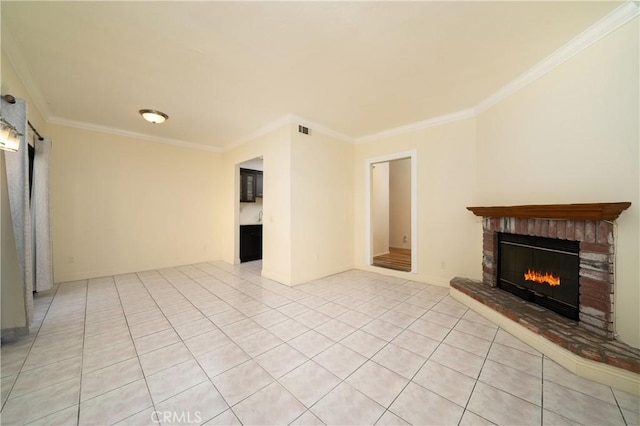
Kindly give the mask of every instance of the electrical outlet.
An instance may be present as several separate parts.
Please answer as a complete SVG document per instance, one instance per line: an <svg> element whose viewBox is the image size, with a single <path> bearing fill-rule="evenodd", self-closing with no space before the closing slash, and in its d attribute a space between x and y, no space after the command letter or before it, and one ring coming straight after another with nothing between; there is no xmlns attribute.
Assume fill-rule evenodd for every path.
<svg viewBox="0 0 640 426"><path fill-rule="evenodd" d="M404 236L403 237L403 241L405 244L408 240L408 239L406 235Z"/></svg>
<svg viewBox="0 0 640 426"><path fill-rule="evenodd" d="M73 264L74 262L74 258L73 256L69 256L68 258L68 262L69 264Z"/></svg>
<svg viewBox="0 0 640 426"><path fill-rule="evenodd" d="M447 268L446 262L445 261L441 261L441 265L440 265L443 270Z"/></svg>

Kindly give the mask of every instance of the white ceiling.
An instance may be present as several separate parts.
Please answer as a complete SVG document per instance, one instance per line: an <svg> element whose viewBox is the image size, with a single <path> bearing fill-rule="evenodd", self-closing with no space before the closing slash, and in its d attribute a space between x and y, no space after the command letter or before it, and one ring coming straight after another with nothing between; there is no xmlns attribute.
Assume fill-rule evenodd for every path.
<svg viewBox="0 0 640 426"><path fill-rule="evenodd" d="M617 2L131 2L2 2L2 43L12 44L10 59L22 74L30 74L29 88L46 120L103 127L220 148L230 146L286 114L296 114L354 139L473 107L572 39L621 4ZM137 113L140 108L159 109L171 117L163 126L145 123Z"/></svg>

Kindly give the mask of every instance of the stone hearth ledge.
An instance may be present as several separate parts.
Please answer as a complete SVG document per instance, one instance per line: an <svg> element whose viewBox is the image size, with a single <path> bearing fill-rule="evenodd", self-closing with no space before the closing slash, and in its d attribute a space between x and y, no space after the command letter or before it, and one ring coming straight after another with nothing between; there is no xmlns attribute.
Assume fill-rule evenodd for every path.
<svg viewBox="0 0 640 426"><path fill-rule="evenodd" d="M553 342L553 333L545 333L548 337L543 336L546 324L542 318L538 321L534 315L521 315L509 306L524 305L522 300L495 287L490 287L481 282L465 278L456 277L451 280L450 295L477 313L513 335L577 375L640 396L640 351L616 341L608 341L594 334L593 341L583 336L589 330L582 329L574 322L581 339L572 342L562 338L559 333ZM599 345L609 343L628 355L614 358L613 362L621 366L616 366L605 363L610 361L594 361L586 356L596 359L601 358ZM498 299L491 297L491 307L481 301L485 292L499 293ZM561 322L573 323L572 322L552 313Z"/></svg>

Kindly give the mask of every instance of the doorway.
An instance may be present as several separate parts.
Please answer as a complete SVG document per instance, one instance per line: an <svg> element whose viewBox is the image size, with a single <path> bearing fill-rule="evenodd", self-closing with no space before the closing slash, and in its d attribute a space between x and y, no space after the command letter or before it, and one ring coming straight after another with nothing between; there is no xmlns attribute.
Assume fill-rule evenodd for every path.
<svg viewBox="0 0 640 426"><path fill-rule="evenodd" d="M237 170L239 177L240 186L239 191L238 214L239 222L238 239L239 245L238 253L240 262L261 261L263 257L263 188L264 170L262 157L257 157L239 164Z"/></svg>
<svg viewBox="0 0 640 426"><path fill-rule="evenodd" d="M367 219L366 232L366 261L368 265L406 272L417 273L417 237L416 190L417 172L415 164L417 154L413 151L367 160L366 165L366 195Z"/></svg>

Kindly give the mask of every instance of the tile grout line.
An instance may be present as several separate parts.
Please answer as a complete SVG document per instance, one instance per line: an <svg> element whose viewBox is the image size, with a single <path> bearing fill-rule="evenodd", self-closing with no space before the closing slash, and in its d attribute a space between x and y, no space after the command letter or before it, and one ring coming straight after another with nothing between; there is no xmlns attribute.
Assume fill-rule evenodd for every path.
<svg viewBox="0 0 640 426"><path fill-rule="evenodd" d="M382 417L386 412L390 412L389 409L410 383L413 383L421 387L423 387L417 383L413 382L413 379L429 360L433 354L437 349L444 341L448 335L453 329L462 319L464 315L459 317L453 327L451 327L447 333L436 347L432 352L425 360L422 364L408 381L407 383L391 402L387 408L378 403L377 401L373 400L365 394L360 391L356 388L353 388L357 391L373 401L385 409L383 411L376 421L376 424ZM395 337L390 341L389 341L375 353L366 361L359 367L350 374L340 383L330 390L336 389L335 388L343 383L346 383L346 380L358 371L366 362L370 361L375 363L380 366L376 361L372 359L375 355L384 349L384 348L393 343L394 340L403 332L409 330L409 327L414 324L417 320L422 318L426 313L431 311L434 307L441 303L448 295L445 295L440 297L436 304L433 305L422 314L416 318L404 328L404 330ZM407 300L416 295L414 294L409 296L398 303L393 307L388 309L386 312L379 315L372 320L357 329L365 332L362 328L370 323L376 319L387 322L379 317L383 315L388 312L393 310L396 307L403 303L411 303ZM408 351L417 355L423 358L423 356L412 351L408 349ZM429 336L425 336L420 333L416 333L427 338L431 338ZM445 315L449 315L438 311L434 311ZM427 391L437 394L436 392L431 391L427 389ZM401 420L407 421L401 418L403 417L398 416ZM315 405L321 398L312 405ZM385 294L386 292L379 295L381 296ZM397 325L392 323L388 323L392 325ZM467 308L465 314L469 309ZM393 372L397 375L399 373ZM391 411L392 414L397 415ZM449 368L446 365L445 368ZM448 398L442 397L444 398L448 400ZM443 395L438 395L441 397ZM382 366L380 367L387 368ZM411 282L407 281L405 282ZM433 299L428 299L431 300ZM394 311L397 312L399 311ZM497 329L496 332L497 334Z"/></svg>
<svg viewBox="0 0 640 426"><path fill-rule="evenodd" d="M0 413L4 410L6 403L8 403L10 399L9 397L18 380L23 372L22 370L24 367L38 336L40 335L40 331L43 324L48 314L54 299L54 298L58 291L59 285L56 288L54 293L51 297L51 299L44 314L41 322L30 344L26 354L23 361L20 366L19 370L16 374L16 378L14 382L11 387L6 400L3 404ZM38 418L32 421L36 421L40 419L56 413L65 409L70 408L65 406L65 408ZM24 396L37 391L32 391L20 396ZM34 368L34 370L38 368ZM62 382L58 382L57 384ZM54 386L54 384L50 386Z"/></svg>
<svg viewBox="0 0 640 426"><path fill-rule="evenodd" d="M73 406L74 405L64 407L56 411L32 420L30 423L37 421L49 416L54 415L69 408ZM40 335L40 328L43 324L50 307L53 302L53 296L49 305L47 312L43 318L43 322L39 328L33 341L33 345L35 345L36 338ZM62 380L44 387L44 389L55 386L61 383L69 382L75 379L73 378L70 379ZM67 358L50 363L40 368L45 368L57 363L66 361L75 357L70 357L72 358ZM38 389L30 392L19 396L25 396L38 391L42 389ZM38 367L28 370L28 372L38 370ZM84 344L84 320L83 322L83 346ZM82 367L82 355L80 355L81 361L81 369ZM85 313L86 311L86 304L85 306ZM79 403L78 405L78 411L79 409ZM80 383L78 386L80 387ZM56 292L57 295L57 289ZM80 378L81 381L81 375Z"/></svg>
<svg viewBox="0 0 640 426"><path fill-rule="evenodd" d="M57 293L59 288L59 284L56 286L54 283L55 290L47 307L46 311L43 315L42 321L38 327L38 329L31 342L23 360L16 374L16 378L9 391L7 394L6 400L2 402L2 407L0 408L0 412L3 411L6 404L9 400L9 397L19 378L23 368L29 356L37 338L40 332L40 330L48 313L54 298Z"/></svg>
<svg viewBox="0 0 640 426"><path fill-rule="evenodd" d="M250 361L256 362L260 368L264 370L254 359L255 358L250 355L241 347L237 345L236 341L227 334L223 329L219 327L214 323L196 306L192 303L188 296L185 296L183 292L178 289L164 274L162 278L165 278L169 284L173 287L194 306L194 308L202 314L221 332L228 338L230 339L233 344L239 347L242 352L250 358L232 367L217 374L215 377L217 377L233 369ZM224 401L235 417L241 422L239 418L233 409L233 407L237 405L246 399L252 396L266 387L270 385L273 381L260 388L251 394L239 401L232 405L231 405L213 382L213 377L209 377L209 376L198 360L188 347L187 348L196 362L205 374L207 376L208 380ZM198 283L192 278L180 271L184 275L192 281L201 287L204 288L200 283ZM225 409L223 412L219 413L215 416L207 421L211 420L226 411ZM176 330L176 333L183 343L185 342ZM245 337L258 333L259 332L251 333ZM169 322L173 328L173 324L169 320ZM217 297L221 300L219 297L212 293L216 297ZM204 289L211 293L208 289ZM208 274L205 270L203 272ZM162 274L159 270L158 273ZM265 371L268 374L272 377L269 373ZM187 391L185 390L179 393ZM239 320L238 322L243 320Z"/></svg>
<svg viewBox="0 0 640 426"><path fill-rule="evenodd" d="M35 344L36 339L40 334L40 328L44 322L45 318L49 311L49 309L58 290L56 289L55 294L51 297L51 301L47 308L47 312L44 314L42 323L38 329L34 338L31 346L36 345ZM71 378L56 382L56 383L48 385L43 388L32 391L24 394L17 397L16 398L25 396L38 391L44 389L58 385L59 384L73 380L75 379ZM50 413L38 418L31 420L34 422L41 419L58 413L72 407L72 405L60 409L54 412ZM71 357L71 358L67 358L50 363L40 368L45 368L57 363L66 361L75 357ZM26 371L30 372L38 369L38 367ZM84 336L83 338L83 345L84 343ZM23 373L21 371L18 375ZM84 327L83 329L83 335L84 333ZM15 386L15 382L12 388ZM29 351L30 353L31 347ZM85 308L86 311L86 305ZM25 360L26 363L26 357ZM17 377L16 380L17 383ZM9 401L9 399L6 400Z"/></svg>
<svg viewBox="0 0 640 426"><path fill-rule="evenodd" d="M381 366L381 367L386 368L376 362L373 358L374 357L385 348L391 344L397 337L395 337L384 345L370 357L358 367L343 379L337 385L332 388L325 394L320 398L310 407L309 406L308 411L327 395L336 388L343 383L345 383L350 386L353 387L353 386L347 383L347 379L357 372L361 368L369 361ZM379 337L365 331L361 329L375 320L378 319L387 323L379 317L391 311L396 307L403 303L408 303L407 299L411 298L414 295L410 295L410 296L396 304L394 307L388 309L383 313L374 318L370 321L364 324L343 338L320 353L314 356L314 358L326 351L349 336L353 334L357 331L362 331L375 337L379 339ZM385 407L362 392L354 387L356 391L363 395L367 398L371 400L383 408L383 411L374 424L378 422L384 414L388 411L390 411L389 408L393 403L412 381L413 377L415 377L420 370L426 363L430 358L431 355L427 357L420 367L416 371L412 377L403 388L396 396L391 402L388 407ZM413 324L419 319L432 309L434 305L428 309L421 315L417 317L410 323L404 328L403 332L408 330L409 327ZM442 296L438 302L440 303L445 296ZM437 350L438 344L432 353ZM361 352L353 351L361 355ZM388 292L386 292L379 295L381 296ZM389 323L389 324L397 326L396 324ZM456 323L457 324L461 318L460 317ZM347 346L347 349L354 350L352 349ZM398 336L403 333L402 332L398 334ZM410 351L411 352L415 354L416 352ZM394 372L394 373L399 375L398 373ZM368 303L367 301L363 303ZM346 325L351 325L350 323ZM396 414L392 412L394 415ZM400 416L397 417L401 418ZM422 356L418 354L417 355Z"/></svg>
<svg viewBox="0 0 640 426"><path fill-rule="evenodd" d="M195 361L206 376L209 382L220 396L228 408L217 414L210 419L206 420L207 422L215 418L229 409L242 425L242 423L234 411L231 405L213 382L213 378L209 376L209 375L200 363L200 362L188 347L185 343L180 334L176 331L174 325L167 319L167 320L180 340L185 346ZM191 303L192 306L202 314L204 315L204 313L192 303L190 299L183 294L168 278L159 271L157 271L170 285ZM235 344L248 356L250 356L240 347L239 347L231 337L226 334L226 332L219 327L214 323L205 315L205 319L206 318L221 332ZM250 360L245 360L245 361L220 373L215 376L216 377L232 369L249 361ZM194 387L200 385L198 384L188 389L186 389L171 397L172 398ZM185 274L183 274L193 281L196 282ZM159 308L163 313L164 316L164 311L159 307ZM198 282L197 284L202 287ZM217 297L213 292L212 294ZM209 291L208 289L205 290Z"/></svg>
<svg viewBox="0 0 640 426"><path fill-rule="evenodd" d="M90 280L86 279L85 298L85 305L83 326L82 341L81 362L79 390L78 391L78 405L77 420L76 424L79 425L80 423L81 411L82 391L82 387L84 368L84 354L86 334L87 322L87 314L89 299L88 301L89 290L89 286Z"/></svg>
<svg viewBox="0 0 640 426"><path fill-rule="evenodd" d="M276 378L267 371L265 372L270 375L270 376L275 380L257 390L253 393L250 395L239 401L235 404L232 406L236 406L245 400L249 398L262 390L268 386L275 382L276 383L281 386L299 402L307 409L300 415L305 415L303 414L307 411L310 411L312 406L316 404L315 403L310 407L307 408L305 404L301 401L294 395L289 392L285 386L281 383L280 383L278 378ZM332 347L339 342L334 341L334 343L319 353L315 355L314 356L314 357L310 358L306 361L303 364L314 359L315 357L316 356ZM316 403L325 396L342 383L345 381L343 379L342 381L332 388L323 396L316 401ZM311 331L314 331L322 335L322 333L317 332L315 329L315 328L308 328L310 329L303 333L301 335L305 334ZM247 354L251 359L244 362L238 365L241 365L251 360L255 362L254 357L252 357L248 354ZM343 339L354 333L361 328L357 328L352 332L350 333L346 336ZM318 312L318 311L313 308L306 305L304 305L304 306L309 308L311 311ZM233 409L234 408L230 406L231 411L235 414L237 419L238 417ZM327 321L326 321L322 323L315 327L317 328L318 327L329 321L328 319ZM330 303L328 300L327 302L321 305L317 305L319 306L323 306L328 303ZM304 314L305 313L301 313L297 315L296 316L296 317ZM272 348L267 351L263 352L265 353L271 350L275 348ZM284 342L280 345L278 345L278 347L287 342L283 341ZM291 370L292 371L296 369L301 366L299 366ZM287 374L289 374L289 372L283 374L282 377ZM319 296L311 295L311 297L317 297ZM291 317L289 318L294 320L295 317ZM234 339L230 339L234 342L235 344L235 340ZM363 326L369 323L370 321L363 325ZM250 334L255 334L258 332ZM249 317L247 318L251 318L253 317ZM295 350L295 346L293 349ZM230 370L225 370L227 371L231 370L229 369ZM224 373L219 373L221 374L225 373L223 372ZM380 351L382 349L381 347ZM296 419L292 420L295 421L295 420Z"/></svg>
<svg viewBox="0 0 640 426"><path fill-rule="evenodd" d="M111 276L112 280L123 314L131 342L132 345L136 354L136 358L142 374L148 394L152 404L151 409L152 407L155 413L156 407L148 384L147 377L142 367L140 360L140 356L133 337L125 309L123 304L122 299L116 278L116 276ZM119 422L138 414L149 408L149 406L123 419L116 421ZM141 281L137 273L135 273L137 278L144 287L144 285ZM126 385L133 383L135 382L131 382Z"/></svg>
<svg viewBox="0 0 640 426"><path fill-rule="evenodd" d="M469 403L477 386L478 382L480 382L480 377L485 365L492 347L495 342L495 339L501 327L497 327L487 353L484 358L482 365L478 373L473 386L466 403L464 409L463 413L458 423L460 425L465 412L468 411L492 423L495 423L490 420L468 409Z"/></svg>
<svg viewBox="0 0 640 426"><path fill-rule="evenodd" d="M611 389L612 393L617 405L624 422L626 426L631 426L627 420L627 419L621 406L617 396L616 395L616 394L612 387Z"/></svg>
<svg viewBox="0 0 640 426"><path fill-rule="evenodd" d="M413 380L430 359L444 341L449 334L460 321L462 319L462 315L450 329L447 333L438 344L431 353L425 360L422 364L415 372L404 387L402 389L391 402L388 407L385 408L385 412L380 416L376 422L380 420L384 414L388 411L395 415L399 418L408 423L408 421L397 414L390 410L390 408L393 404L410 384L413 383L420 386L428 391L433 393L448 400L449 399L430 390L425 388L418 383L414 382ZM417 318L405 328L405 331L419 319L423 317L426 313L431 311L437 304L441 303L446 296L443 296L438 302L430 308L423 314ZM424 336L420 333L416 333L418 334ZM424 337L430 338L431 337L425 336ZM394 340L398 337L397 337L392 340ZM411 351L409 352L416 353Z"/></svg>
<svg viewBox="0 0 640 426"><path fill-rule="evenodd" d="M160 312L169 325L169 327L165 329L156 331L148 334L139 336L139 338L142 338L171 329L176 335L180 339L180 343L184 343L182 337L177 331L165 312L159 304L153 294L149 290L143 278L142 278L136 273L137 276L140 283L145 289L145 290L149 295ZM164 368L150 375L154 375L158 373L174 366L183 363L181 362L165 368ZM173 284L164 276L162 277L166 282L177 290L181 294ZM162 347L146 353L151 353L171 345L167 345ZM190 354L194 359L197 363L197 360L191 351L185 346ZM158 270L153 270L161 275L163 274ZM187 299L191 305L195 307L191 301ZM135 347L135 339L131 338L134 342ZM182 391L175 395L177 395L183 392ZM143 375L147 376L145 375L143 369ZM188 388L187 390L192 388ZM182 361L185 362L187 361ZM204 368L203 371L204 373Z"/></svg>
<svg viewBox="0 0 640 426"><path fill-rule="evenodd" d="M547 380L545 383L550 383L555 385L561 388L566 391L570 392L577 393L585 397L595 399L600 403L609 405L617 408L620 413L622 419L625 424L628 424L623 412L618 402L612 387L604 385L612 391L613 397L616 403L613 404L596 396L585 393L566 384L560 383L560 381ZM565 415L552 410L546 409L556 415L573 422L578 422L570 418ZM549 359L550 361L555 362L548 357L543 355L544 359Z"/></svg>
<svg viewBox="0 0 640 426"><path fill-rule="evenodd" d="M541 376L540 380L541 386L540 410L540 422L541 426L544 426L544 387L545 378L544 377L545 357L546 356L542 355L541 364Z"/></svg>

